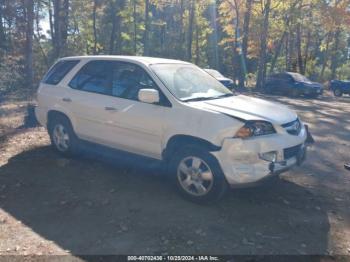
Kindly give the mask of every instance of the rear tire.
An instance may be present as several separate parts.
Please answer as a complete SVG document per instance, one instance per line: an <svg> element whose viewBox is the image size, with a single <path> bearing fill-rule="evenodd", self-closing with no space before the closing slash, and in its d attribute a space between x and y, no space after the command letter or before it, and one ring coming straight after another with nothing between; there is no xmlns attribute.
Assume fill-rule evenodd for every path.
<svg viewBox="0 0 350 262"><path fill-rule="evenodd" d="M342 90L339 88L335 88L333 92L334 94L334 96L339 97L341 97L343 94Z"/></svg>
<svg viewBox="0 0 350 262"><path fill-rule="evenodd" d="M48 130L50 137L52 147L59 153L65 156L70 157L78 153L78 139L74 132L74 131L70 122L67 117L61 116L56 116L49 121Z"/></svg>
<svg viewBox="0 0 350 262"><path fill-rule="evenodd" d="M202 204L206 203L210 203L221 199L227 190L228 186L227 182L219 164L215 157L208 152L205 148L196 146L189 145L176 152L174 157L171 160L169 164L169 169L172 179L181 195L185 198L191 201Z"/></svg>

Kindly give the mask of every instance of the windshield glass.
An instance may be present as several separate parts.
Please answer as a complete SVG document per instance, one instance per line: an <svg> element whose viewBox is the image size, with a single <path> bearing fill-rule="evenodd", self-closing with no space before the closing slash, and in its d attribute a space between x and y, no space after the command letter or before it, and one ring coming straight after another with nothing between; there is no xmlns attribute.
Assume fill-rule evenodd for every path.
<svg viewBox="0 0 350 262"><path fill-rule="evenodd" d="M212 76L216 78L224 78L224 76L219 72L215 70L211 69L206 69L204 70Z"/></svg>
<svg viewBox="0 0 350 262"><path fill-rule="evenodd" d="M150 66L154 72L160 79L173 95L177 98L182 101L201 100L214 99L233 95L233 93L219 82L215 79L199 68L197 66L184 64L156 64Z"/></svg>
<svg viewBox="0 0 350 262"><path fill-rule="evenodd" d="M306 77L300 74L296 73L290 73L294 79L295 80L301 82L306 82L310 83L311 81Z"/></svg>

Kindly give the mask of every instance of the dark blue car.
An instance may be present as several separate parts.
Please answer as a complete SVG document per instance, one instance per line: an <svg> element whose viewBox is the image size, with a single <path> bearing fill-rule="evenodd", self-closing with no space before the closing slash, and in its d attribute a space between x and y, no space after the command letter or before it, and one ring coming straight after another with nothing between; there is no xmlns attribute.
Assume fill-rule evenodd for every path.
<svg viewBox="0 0 350 262"><path fill-rule="evenodd" d="M332 80L330 83L330 88L333 92L335 96L340 97L344 94L350 94L350 81L344 81L336 80Z"/></svg>
<svg viewBox="0 0 350 262"><path fill-rule="evenodd" d="M265 92L273 94L280 94L289 96L293 97L304 96L311 97L315 97L319 96L323 94L323 85L317 82L313 82L306 77L298 73L290 72L285 72L283 73L273 74L267 77L265 85Z"/></svg>

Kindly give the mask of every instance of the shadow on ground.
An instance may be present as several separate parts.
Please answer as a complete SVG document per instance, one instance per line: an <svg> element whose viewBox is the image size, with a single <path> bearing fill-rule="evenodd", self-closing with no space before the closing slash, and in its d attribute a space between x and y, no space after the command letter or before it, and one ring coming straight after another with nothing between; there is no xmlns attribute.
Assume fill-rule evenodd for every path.
<svg viewBox="0 0 350 262"><path fill-rule="evenodd" d="M48 147L41 147L20 154L10 159L8 163L0 168L0 184L2 188L0 200L0 207L46 239L51 240L64 249L76 254L157 254L166 252L172 254L327 254L329 224L327 213L318 199L308 189L285 180L277 180L259 188L241 189L230 192L225 199L215 205L201 206L185 201L176 194L170 182L162 176L159 168L149 162L142 162L137 158L101 157L99 153L90 154L81 158L68 160L59 156Z"/></svg>

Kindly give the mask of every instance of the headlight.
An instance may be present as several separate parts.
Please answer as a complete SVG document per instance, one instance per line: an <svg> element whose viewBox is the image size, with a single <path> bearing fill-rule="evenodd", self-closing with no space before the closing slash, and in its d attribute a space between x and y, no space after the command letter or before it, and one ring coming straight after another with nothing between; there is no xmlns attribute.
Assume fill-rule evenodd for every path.
<svg viewBox="0 0 350 262"><path fill-rule="evenodd" d="M259 155L260 158L266 161L272 162L276 162L277 161L277 157L278 155L277 151L273 151L269 152L260 154Z"/></svg>
<svg viewBox="0 0 350 262"><path fill-rule="evenodd" d="M276 133L276 132L272 124L266 121L248 121L243 127L239 129L235 136L237 138L243 138L241 139L257 136L267 135L271 134Z"/></svg>

